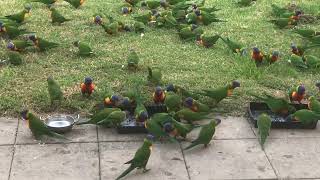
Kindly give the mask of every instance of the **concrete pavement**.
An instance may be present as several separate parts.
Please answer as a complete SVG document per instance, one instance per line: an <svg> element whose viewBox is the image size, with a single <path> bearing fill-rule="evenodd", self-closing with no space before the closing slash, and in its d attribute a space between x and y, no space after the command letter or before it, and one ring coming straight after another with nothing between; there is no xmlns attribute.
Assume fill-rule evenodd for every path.
<svg viewBox="0 0 320 180"><path fill-rule="evenodd" d="M184 142L180 144L155 144L147 167L152 170L144 174L140 170L135 170L123 179L132 180L215 180L236 179L243 180L266 179L320 179L320 132L320 128L313 130L278 130L272 129L270 136L265 145L265 151L261 150L256 135L256 129L243 117L222 117L222 122L217 128L215 137L208 148L199 147L186 151L182 151L183 147L187 146L188 142ZM115 130L89 125L85 125L74 127L73 131L65 135L72 142L65 142L47 138L45 144L41 144L33 139L29 130L24 122L11 118L0 118L0 180L110 180L114 179L129 166L123 164L132 158L136 150L140 146L145 135L141 134L119 135ZM199 130L195 130L187 137L190 141L195 138Z"/></svg>

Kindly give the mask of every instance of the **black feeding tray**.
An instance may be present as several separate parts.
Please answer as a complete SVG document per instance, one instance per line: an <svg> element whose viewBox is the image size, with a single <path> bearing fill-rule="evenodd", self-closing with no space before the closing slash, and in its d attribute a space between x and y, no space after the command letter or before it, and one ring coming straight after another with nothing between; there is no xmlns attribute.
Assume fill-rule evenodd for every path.
<svg viewBox="0 0 320 180"><path fill-rule="evenodd" d="M290 122L286 121L287 116L281 116L274 113L270 110L266 103L250 102L248 111L249 111L250 120L251 120L255 127L256 129L257 127L257 120L259 115L263 113L265 113L269 115L271 117L272 123L271 127L273 128L277 128L296 129L315 129L317 125L317 121L309 125L303 125L302 123L298 122ZM290 104L292 105L298 110L302 109L306 109L308 108L307 104Z"/></svg>
<svg viewBox="0 0 320 180"><path fill-rule="evenodd" d="M166 113L167 111L167 107L163 104L146 104L145 106L147 110L149 117L150 117L155 114L158 113Z"/></svg>
<svg viewBox="0 0 320 180"><path fill-rule="evenodd" d="M134 116L132 112L131 115L124 121L121 124L117 129L118 133L123 134L143 133L147 133L147 131L144 126L144 122L141 123L137 122L136 121ZM167 112L167 109L165 105L163 104L153 104L149 105L145 105L146 108L149 116L150 117L154 114L158 113L162 113Z"/></svg>
<svg viewBox="0 0 320 180"><path fill-rule="evenodd" d="M134 116L129 116L126 120L122 122L120 126L117 127L117 129L118 133L122 134L126 134L141 133L147 133L147 131L144 126L144 122L140 123L135 120Z"/></svg>

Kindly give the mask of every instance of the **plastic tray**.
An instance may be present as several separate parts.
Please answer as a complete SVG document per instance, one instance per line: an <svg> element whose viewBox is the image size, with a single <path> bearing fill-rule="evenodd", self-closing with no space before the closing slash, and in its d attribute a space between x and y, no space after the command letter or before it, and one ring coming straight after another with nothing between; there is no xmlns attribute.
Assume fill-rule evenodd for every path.
<svg viewBox="0 0 320 180"><path fill-rule="evenodd" d="M251 122L254 124L255 128L257 128L257 120L259 115L263 113L265 113L269 115L271 117L272 123L271 127L274 128L293 129L315 129L317 125L317 121L311 124L306 126L301 124L300 122L287 122L286 119L288 117L284 117L276 114L272 112L269 108L266 103L250 102L248 110ZM302 109L306 109L308 108L307 104L291 104L298 110Z"/></svg>
<svg viewBox="0 0 320 180"><path fill-rule="evenodd" d="M136 123L134 116L130 116L129 118L122 122L120 126L118 127L117 128L118 133L122 134L126 134L141 133L147 133L147 131L144 126L144 123Z"/></svg>

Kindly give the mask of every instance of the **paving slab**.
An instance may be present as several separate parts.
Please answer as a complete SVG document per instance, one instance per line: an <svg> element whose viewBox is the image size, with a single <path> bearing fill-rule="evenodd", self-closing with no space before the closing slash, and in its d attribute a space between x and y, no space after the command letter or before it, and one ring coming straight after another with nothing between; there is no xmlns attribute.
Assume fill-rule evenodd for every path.
<svg viewBox="0 0 320 180"><path fill-rule="evenodd" d="M206 148L199 146L184 152L186 163L190 174L191 180L205 180L228 179L270 179L277 178L265 154L261 149L259 144L257 140L251 139L245 140L216 140L212 141L210 145ZM183 142L183 147L185 147L189 144Z"/></svg>
<svg viewBox="0 0 320 180"><path fill-rule="evenodd" d="M0 180L7 180L9 175L10 166L12 158L13 150L13 146L0 146Z"/></svg>
<svg viewBox="0 0 320 180"><path fill-rule="evenodd" d="M81 180L99 180L99 168L98 151L98 147L96 143L72 143L70 144L66 144L24 145L17 145L12 167L11 176L11 180Z"/></svg>
<svg viewBox="0 0 320 180"><path fill-rule="evenodd" d="M66 138L67 138L73 142L97 142L97 134L96 125L92 125L88 124L89 125L75 125L71 131L64 134ZM26 122L20 120L17 136L17 144L36 144L40 141L36 141L32 135L32 134L30 130L27 126ZM69 141L53 138L48 137L44 137L42 141L48 143L62 143L69 142Z"/></svg>
<svg viewBox="0 0 320 180"><path fill-rule="evenodd" d="M273 138L281 139L290 138L320 138L320 126L315 129L271 129L270 136L268 137ZM256 135L258 131L257 128L253 128L253 129Z"/></svg>
<svg viewBox="0 0 320 180"><path fill-rule="evenodd" d="M138 180L188 180L188 176L183 159L179 144L154 144L152 152L148 163L147 168L151 170L146 173L142 173L141 170L134 170L123 179ZM123 164L132 159L137 149L142 145L142 141L140 142L112 142L100 143L101 161L101 175L103 180L114 179L118 176L130 166Z"/></svg>
<svg viewBox="0 0 320 180"><path fill-rule="evenodd" d="M221 116L217 116L218 119L221 119L221 123L216 127L216 131L214 137L212 138L217 139L250 139L256 138L255 134L253 132L252 128L245 117L233 117L229 116L225 117ZM192 131L192 132L188 134L187 139L192 140L192 139L196 139L199 133L201 128L197 128ZM209 123L210 120L204 120L199 123L204 124Z"/></svg>
<svg viewBox="0 0 320 180"><path fill-rule="evenodd" d="M16 133L18 121L18 119L11 118L7 118L3 117L4 118L0 118L0 145L7 144L14 144L14 141Z"/></svg>
<svg viewBox="0 0 320 180"><path fill-rule="evenodd" d="M143 141L143 139L148 135L143 133L139 134L119 134L116 129L112 128L110 128L100 127L102 126L98 127L98 131L99 141L112 141L110 142L119 141L127 142L134 141Z"/></svg>
<svg viewBox="0 0 320 180"><path fill-rule="evenodd" d="M292 138L287 139L268 139L265 147L265 151L277 173L280 178L285 178L289 179L296 178L320 178L320 169L319 171L320 157L319 155L320 151L320 138L298 138L296 139Z"/></svg>

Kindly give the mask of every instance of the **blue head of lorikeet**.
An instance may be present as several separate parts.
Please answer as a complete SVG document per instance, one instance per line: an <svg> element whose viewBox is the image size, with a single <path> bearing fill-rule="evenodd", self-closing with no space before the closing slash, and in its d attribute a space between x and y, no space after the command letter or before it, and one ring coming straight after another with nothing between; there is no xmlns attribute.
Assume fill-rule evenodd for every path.
<svg viewBox="0 0 320 180"><path fill-rule="evenodd" d="M93 80L91 77L87 77L84 79L84 83L87 85L88 85L92 84Z"/></svg>
<svg viewBox="0 0 320 180"><path fill-rule="evenodd" d="M139 116L139 120L142 121L146 121L148 118L149 117L147 112L145 111L144 111L140 113Z"/></svg>
<svg viewBox="0 0 320 180"><path fill-rule="evenodd" d="M121 13L125 15L130 13L130 9L127 7L123 7L121 11L123 12Z"/></svg>
<svg viewBox="0 0 320 180"><path fill-rule="evenodd" d="M297 93L300 95L304 95L306 90L304 86L303 85L299 85L297 89Z"/></svg>
<svg viewBox="0 0 320 180"><path fill-rule="evenodd" d="M7 45L7 49L14 50L15 48L15 44L14 46L13 42L9 42Z"/></svg>
<svg viewBox="0 0 320 180"><path fill-rule="evenodd" d="M280 51L273 51L272 54L272 56L278 57L280 53L278 52Z"/></svg>
<svg viewBox="0 0 320 180"><path fill-rule="evenodd" d="M188 96L185 100L185 105L190 108L191 107L193 106L193 100L194 102L193 98L189 97Z"/></svg>
<svg viewBox="0 0 320 180"><path fill-rule="evenodd" d="M253 53L260 53L260 52L259 48L255 47L253 49Z"/></svg>
<svg viewBox="0 0 320 180"><path fill-rule="evenodd" d="M240 87L241 84L240 83L238 80L234 80L233 82L232 80L231 87L233 89L234 89L238 87Z"/></svg>
<svg viewBox="0 0 320 180"><path fill-rule="evenodd" d="M173 125L171 124L173 123L168 122L164 124L163 127L164 131L167 133L169 133L173 131L174 129Z"/></svg>
<svg viewBox="0 0 320 180"><path fill-rule="evenodd" d="M98 15L96 16L95 16L93 20L95 24L97 24L101 25L102 23L102 17Z"/></svg>
<svg viewBox="0 0 320 180"><path fill-rule="evenodd" d="M124 98L122 102L122 105L126 107L131 105L129 98Z"/></svg>
<svg viewBox="0 0 320 180"><path fill-rule="evenodd" d="M113 95L109 98L108 96L105 100L105 104L109 105L113 105L117 102L118 102L120 98L118 97L120 96L114 95Z"/></svg>
<svg viewBox="0 0 320 180"><path fill-rule="evenodd" d="M157 86L155 90L155 94L156 96L160 96L163 92L162 88L159 86Z"/></svg>
<svg viewBox="0 0 320 180"><path fill-rule="evenodd" d="M169 92L171 91L172 92L176 91L175 90L174 85L172 84L168 84L166 88L166 91Z"/></svg>
<svg viewBox="0 0 320 180"><path fill-rule="evenodd" d="M197 16L201 16L201 12L198 8L194 11L196 15Z"/></svg>

